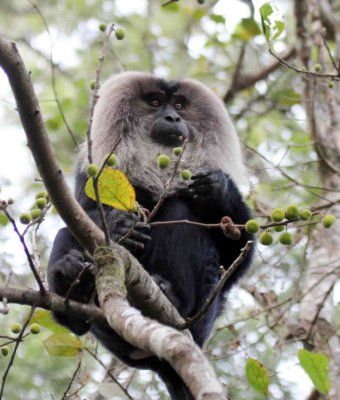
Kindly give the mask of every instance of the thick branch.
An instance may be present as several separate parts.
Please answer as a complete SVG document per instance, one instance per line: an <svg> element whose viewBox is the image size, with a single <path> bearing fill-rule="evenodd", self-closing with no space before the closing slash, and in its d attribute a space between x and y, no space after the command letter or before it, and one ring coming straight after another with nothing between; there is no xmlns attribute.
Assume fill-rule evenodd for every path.
<svg viewBox="0 0 340 400"><path fill-rule="evenodd" d="M149 353L155 354L160 358L166 359L176 371L186 384L195 399L208 398L212 400L226 399L223 389L216 377L214 372L199 347L183 333L144 317L138 310L130 306L126 299L126 294L124 284L124 272L125 268L121 257L117 256L116 249L102 246L95 251L95 262L99 269L96 275L96 286L100 305L111 327L118 333L136 347Z"/></svg>
<svg viewBox="0 0 340 400"><path fill-rule="evenodd" d="M106 320L101 310L97 306L83 304L70 300L66 304L64 298L55 294L48 292L43 295L39 292L30 290L24 290L8 287L0 287L0 302L2 298L6 298L8 303L12 303L24 305L28 305L38 307L56 312L66 313L69 315L93 322L100 323L105 323Z"/></svg>
<svg viewBox="0 0 340 400"><path fill-rule="evenodd" d="M15 97L20 118L28 140L28 145L31 150L40 174L48 191L52 202L65 222L68 226L74 236L84 248L92 252L96 244L104 244L104 235L95 224L89 218L75 199L66 183L61 169L57 161L52 147L49 141L44 125L38 102L35 95L31 80L31 75L26 69L15 44L1 37L0 38L0 65L4 70L8 77L13 92Z"/></svg>
<svg viewBox="0 0 340 400"><path fill-rule="evenodd" d="M255 83L268 77L268 75L278 69L281 65L280 61L276 60L271 64L265 67L261 70L254 74L248 75L243 75L239 72L236 74L234 74L234 78L228 91L225 95L223 99L225 103L229 103L234 97L237 93L247 88L252 87ZM291 58L296 54L296 49L292 48L280 57L281 60L287 60Z"/></svg>

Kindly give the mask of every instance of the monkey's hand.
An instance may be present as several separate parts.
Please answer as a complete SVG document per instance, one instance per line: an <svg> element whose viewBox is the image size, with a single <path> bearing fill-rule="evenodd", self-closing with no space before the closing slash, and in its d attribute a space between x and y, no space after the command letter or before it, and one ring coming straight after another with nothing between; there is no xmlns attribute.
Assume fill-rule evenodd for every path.
<svg viewBox="0 0 340 400"><path fill-rule="evenodd" d="M72 249L52 265L49 267L49 278L51 290L60 295L85 304L89 303L95 288L94 276L90 270L90 263L87 262L83 253L76 249ZM90 324L83 320L68 316L66 314L56 313L54 314L59 323L65 325L75 333L81 335L87 332L90 328Z"/></svg>
<svg viewBox="0 0 340 400"><path fill-rule="evenodd" d="M151 238L149 234L150 230L149 224L139 221L137 216L135 214L115 209L110 209L106 214L106 218L111 237L113 240L120 243L129 250L132 251L143 250L146 244Z"/></svg>
<svg viewBox="0 0 340 400"><path fill-rule="evenodd" d="M65 255L56 262L54 264L51 269L53 283L54 291L61 296L66 296L69 292L69 298L83 303L87 303L94 289L94 275L89 271L90 263L86 261L83 253L76 249L72 249Z"/></svg>
<svg viewBox="0 0 340 400"><path fill-rule="evenodd" d="M191 176L192 182L189 186L189 191L192 197L199 202L203 204L210 204L214 206L222 205L228 195L228 191L230 179L220 170L214 169L207 169L205 170L201 170Z"/></svg>

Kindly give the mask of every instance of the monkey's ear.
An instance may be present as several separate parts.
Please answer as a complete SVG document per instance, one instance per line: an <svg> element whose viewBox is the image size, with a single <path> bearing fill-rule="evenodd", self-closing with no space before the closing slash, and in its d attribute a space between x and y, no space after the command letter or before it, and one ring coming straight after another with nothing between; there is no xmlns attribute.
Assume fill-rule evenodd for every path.
<svg viewBox="0 0 340 400"><path fill-rule="evenodd" d="M97 202L97 198L94 186L94 180L97 180L100 201L101 203L120 210L127 211L136 211L137 207L135 190L125 174L119 170L115 170L106 166L99 174L97 178L89 178L86 183L85 188L85 192L88 197Z"/></svg>

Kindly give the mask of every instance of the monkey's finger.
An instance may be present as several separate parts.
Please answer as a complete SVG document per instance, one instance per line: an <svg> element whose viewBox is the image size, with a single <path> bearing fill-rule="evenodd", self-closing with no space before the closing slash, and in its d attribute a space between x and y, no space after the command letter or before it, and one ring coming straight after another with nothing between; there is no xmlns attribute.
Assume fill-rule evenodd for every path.
<svg viewBox="0 0 340 400"><path fill-rule="evenodd" d="M200 196L205 195L209 196L211 193L211 187L209 186L200 186L193 189L192 190L192 194L195 196Z"/></svg>
<svg viewBox="0 0 340 400"><path fill-rule="evenodd" d="M127 238L122 241L122 243L123 245L130 250L143 250L144 248L144 244L141 242L136 241L130 238Z"/></svg>
<svg viewBox="0 0 340 400"><path fill-rule="evenodd" d="M132 231L131 235L128 237L131 239L140 242L145 243L150 240L151 240L151 236L147 234L142 233L137 231Z"/></svg>
<svg viewBox="0 0 340 400"><path fill-rule="evenodd" d="M218 174L218 170L212 169L202 169L204 170L200 170L192 175L191 179L198 179L203 178L209 176Z"/></svg>
<svg viewBox="0 0 340 400"><path fill-rule="evenodd" d="M150 231L150 225L147 223L141 222L137 222L134 228L134 229L139 231L148 232Z"/></svg>
<svg viewBox="0 0 340 400"><path fill-rule="evenodd" d="M204 178L197 180L196 180L189 184L188 186L190 189L194 189L205 186L207 187L211 187L213 185L217 184L218 181L207 177L208 178Z"/></svg>

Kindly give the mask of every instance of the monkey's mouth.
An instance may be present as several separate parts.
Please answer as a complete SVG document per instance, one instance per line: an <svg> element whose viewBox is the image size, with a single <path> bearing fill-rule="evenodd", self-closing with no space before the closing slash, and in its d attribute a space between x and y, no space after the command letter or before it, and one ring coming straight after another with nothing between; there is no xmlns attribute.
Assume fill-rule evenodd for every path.
<svg viewBox="0 0 340 400"><path fill-rule="evenodd" d="M184 140L186 139L186 135L183 134L183 132L176 131L172 130L170 131L166 130L168 131L157 132L157 134L153 134L152 136L154 141L158 144L165 146L171 147L183 145Z"/></svg>

